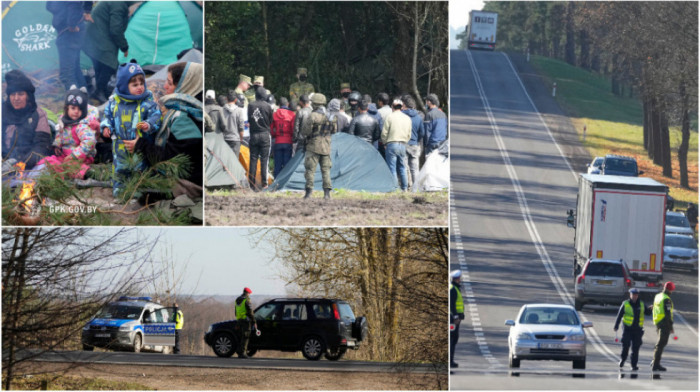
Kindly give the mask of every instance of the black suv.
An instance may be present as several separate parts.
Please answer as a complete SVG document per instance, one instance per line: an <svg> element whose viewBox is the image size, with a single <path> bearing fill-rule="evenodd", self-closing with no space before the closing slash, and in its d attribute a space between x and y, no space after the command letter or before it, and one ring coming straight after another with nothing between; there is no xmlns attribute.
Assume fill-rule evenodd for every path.
<svg viewBox="0 0 700 392"><path fill-rule="evenodd" d="M305 358L318 361L323 355L330 360L339 360L349 348L358 349L368 332L366 317L356 318L349 304L345 301L333 299L301 299L285 298L271 300L258 307L254 313L260 335L251 332L247 355L252 356L259 350L301 351ZM240 330L236 320L230 320L211 325L205 335L205 341L214 351L217 356L230 357L236 352Z"/></svg>

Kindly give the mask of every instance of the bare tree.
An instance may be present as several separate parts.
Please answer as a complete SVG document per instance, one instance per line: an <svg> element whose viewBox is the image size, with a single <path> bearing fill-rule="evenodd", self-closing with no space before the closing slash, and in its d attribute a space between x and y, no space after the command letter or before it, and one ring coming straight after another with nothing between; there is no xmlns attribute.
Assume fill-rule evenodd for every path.
<svg viewBox="0 0 700 392"><path fill-rule="evenodd" d="M2 230L2 363L5 374L4 386L7 391L11 388L18 364L36 357L47 351L51 351L75 344L75 339L80 330L99 308L120 294L137 293L158 275L158 271L148 271L147 266L157 238L146 239L133 229L47 228L13 228Z"/></svg>

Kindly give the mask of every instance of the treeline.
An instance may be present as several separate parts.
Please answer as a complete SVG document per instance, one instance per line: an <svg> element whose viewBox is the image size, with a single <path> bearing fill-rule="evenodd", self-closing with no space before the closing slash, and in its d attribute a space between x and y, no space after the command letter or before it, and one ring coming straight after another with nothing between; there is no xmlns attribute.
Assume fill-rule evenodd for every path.
<svg viewBox="0 0 700 392"><path fill-rule="evenodd" d="M355 315L368 317L369 337L357 353L358 359L399 362L407 365L418 362L434 364L435 370L425 387L439 383L446 372L448 336L446 328L448 313L447 284L448 276L448 228L329 228L325 229L269 229L263 239L275 243L276 259L281 260L285 268L283 278L291 285L298 287L298 295L344 299L352 304Z"/></svg>
<svg viewBox="0 0 700 392"><path fill-rule="evenodd" d="M354 90L374 96L380 92L387 92L390 96L409 92L418 98L417 102L422 106L422 98L429 93L437 94L442 104L448 101L448 55L447 2L406 2L210 2L205 5L205 40L206 86L222 94L236 86L239 74L265 76L265 86L277 96L288 96L290 85L296 81L297 67L308 68L308 80L318 92L335 97L339 95L340 83L349 82Z"/></svg>
<svg viewBox="0 0 700 392"><path fill-rule="evenodd" d="M498 48L523 53L529 49L530 53L559 59L575 66L605 75L611 80L611 91L618 96L638 97L643 105L643 118L644 146L654 163L663 167L663 175L670 178L672 173L669 126L680 126L682 138L677 154L680 165L680 185L689 189L687 163L692 115L697 112L698 94L698 2L500 2L486 2L484 10L499 12L498 35Z"/></svg>

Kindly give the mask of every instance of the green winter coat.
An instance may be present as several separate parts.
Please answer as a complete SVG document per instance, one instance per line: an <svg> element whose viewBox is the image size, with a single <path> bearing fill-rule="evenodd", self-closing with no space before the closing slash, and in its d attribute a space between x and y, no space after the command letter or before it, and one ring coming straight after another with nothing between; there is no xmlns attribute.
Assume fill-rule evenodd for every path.
<svg viewBox="0 0 700 392"><path fill-rule="evenodd" d="M94 23L87 23L87 28L83 51L89 56L114 69L118 69L118 51L128 51L128 44L125 35L129 20L129 13L128 6L134 2L126 1L99 1L93 9L91 13Z"/></svg>

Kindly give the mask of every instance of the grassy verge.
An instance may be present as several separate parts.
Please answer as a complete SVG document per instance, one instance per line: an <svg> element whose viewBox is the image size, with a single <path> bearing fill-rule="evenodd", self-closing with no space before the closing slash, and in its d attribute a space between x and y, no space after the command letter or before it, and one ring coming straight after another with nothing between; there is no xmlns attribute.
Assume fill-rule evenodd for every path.
<svg viewBox="0 0 700 392"><path fill-rule="evenodd" d="M645 171L644 176L650 177L669 186L671 196L677 200L676 208L684 208L687 202L698 202L698 131L697 122L693 122L688 155L688 172L690 189L680 188L680 171L677 153L681 142L681 135L679 127L671 127L670 133L673 173L673 179L662 176L662 168L649 159L643 145L643 132L642 125L643 111L639 99L617 97L610 92L610 81L596 74L569 65L561 61L539 56L531 56L531 65L550 82L557 82L556 100L572 121L584 146L592 156L603 156L607 154L617 154L636 157L640 170ZM585 125L586 129L585 137L583 130Z"/></svg>
<svg viewBox="0 0 700 392"><path fill-rule="evenodd" d="M132 382L111 381L98 378L67 376L56 374L48 373L32 376L25 376L16 378L12 384L12 390L154 390L144 385Z"/></svg>
<svg viewBox="0 0 700 392"><path fill-rule="evenodd" d="M427 202L435 203L447 201L448 191L428 192L418 193L397 191L386 193L375 193L363 191L355 191L343 189L336 189L331 194L332 199L351 200L387 200L397 198L407 200L413 200L417 198L421 198ZM272 199L279 198L299 198L304 195L303 191L287 191L254 193L247 189L245 190L219 190L207 191L207 196L222 197L248 196L259 195L260 197ZM314 191L312 197L318 198L323 195L323 191Z"/></svg>

